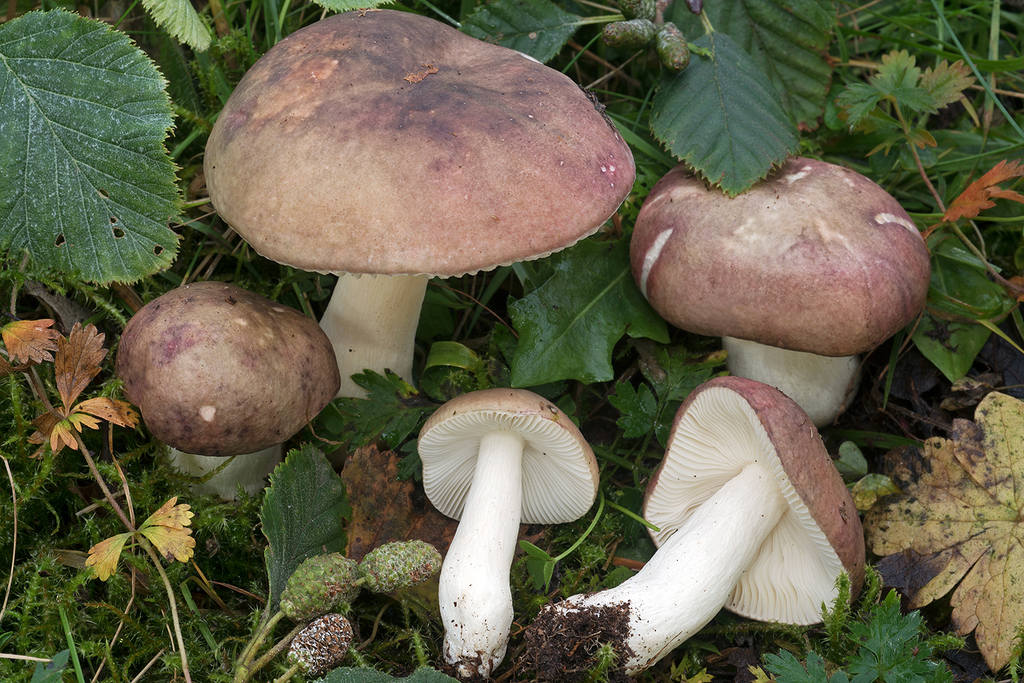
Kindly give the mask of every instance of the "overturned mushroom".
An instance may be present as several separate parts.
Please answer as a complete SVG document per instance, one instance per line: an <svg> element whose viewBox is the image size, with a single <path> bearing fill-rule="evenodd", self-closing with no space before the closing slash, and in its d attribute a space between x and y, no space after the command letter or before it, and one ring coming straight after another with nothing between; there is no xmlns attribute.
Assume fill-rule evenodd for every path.
<svg viewBox="0 0 1024 683"><path fill-rule="evenodd" d="M417 448L423 464L423 483L427 497L440 512L461 521L442 565L439 583L439 601L445 634L444 657L464 677L488 676L504 657L513 613L509 574L520 523L552 524L570 522L585 514L596 498L598 479L597 465L591 449L570 419L549 401L529 391L513 389L491 389L464 394L443 405L423 426Z"/></svg>
<svg viewBox="0 0 1024 683"><path fill-rule="evenodd" d="M207 491L233 498L238 483L251 493L263 487L263 479L280 460L280 450L249 456L283 443L323 409L336 393L340 378L330 343L316 322L293 309L237 287L219 282L200 282L173 289L141 308L125 327L118 350L115 373L123 380L125 396L138 407L152 435L175 449L174 464L192 475L211 471L228 456L246 454L206 483Z"/></svg>
<svg viewBox="0 0 1024 683"><path fill-rule="evenodd" d="M568 622L598 623L608 614L628 613L619 633L605 637L619 648L623 670L631 674L651 666L705 625L724 607L748 618L804 625L820 621L822 604L835 598L835 581L841 572L849 572L854 593L862 583L865 551L861 525L853 501L808 417L794 402L772 387L740 377L721 377L708 382L695 389L681 407L674 422L663 464L650 482L645 499L644 516L660 530L652 535L659 549L641 571L615 588L587 595L577 595L545 608L526 632L533 649L526 658L550 663L581 645L558 636Z"/></svg>
<svg viewBox="0 0 1024 683"><path fill-rule="evenodd" d="M595 102L568 77L513 50L482 42L434 20L406 12L384 10L338 14L295 32L268 51L242 79L217 120L207 144L204 168L211 199L220 216L262 256L306 270L341 274L321 324L334 344L343 380L340 396L364 396L349 376L367 368L380 372L389 368L411 383L415 332L429 276L452 277L548 255L596 231L630 193L635 174L631 151Z"/></svg>
<svg viewBox="0 0 1024 683"><path fill-rule="evenodd" d="M632 270L637 283L654 308L673 325L695 333L724 337L730 372L776 386L802 406L819 427L832 422L856 389L860 355L874 348L922 312L930 283L930 255L919 230L897 201L875 183L850 169L810 159L793 158L768 178L733 199L677 166L656 184L639 213L631 244Z"/></svg>

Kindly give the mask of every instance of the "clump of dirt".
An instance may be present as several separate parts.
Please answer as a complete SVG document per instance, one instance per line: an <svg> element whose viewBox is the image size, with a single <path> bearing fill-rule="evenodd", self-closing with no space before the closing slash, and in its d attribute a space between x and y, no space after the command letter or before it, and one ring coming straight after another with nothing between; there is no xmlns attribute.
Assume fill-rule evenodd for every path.
<svg viewBox="0 0 1024 683"><path fill-rule="evenodd" d="M594 655L603 644L610 644L618 656L618 665L608 671L606 680L615 683L627 683L632 680L622 665L635 654L627 643L630 632L630 607L628 602L569 611L562 609L557 605L547 605L524 633L526 649L520 666L533 669L538 681L558 681L562 683L578 683L587 679L589 673L597 664Z"/></svg>

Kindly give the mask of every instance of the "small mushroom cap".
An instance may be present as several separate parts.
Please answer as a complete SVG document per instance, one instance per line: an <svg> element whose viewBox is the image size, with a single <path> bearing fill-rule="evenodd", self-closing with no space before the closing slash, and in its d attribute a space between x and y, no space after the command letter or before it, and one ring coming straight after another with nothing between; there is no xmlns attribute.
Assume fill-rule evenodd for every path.
<svg viewBox="0 0 1024 683"><path fill-rule="evenodd" d="M237 287L219 282L200 282L173 289L140 309L124 328L118 351L115 373L124 381L124 395L138 407L152 435L173 447L189 453L221 456L251 453L285 441L322 410L338 391L340 377L332 345L316 322L293 309Z"/></svg>
<svg viewBox="0 0 1024 683"><path fill-rule="evenodd" d="M758 556L742 577L725 607L745 617L794 624L809 624L821 621L821 603L830 604L835 596L835 580L844 569L850 576L853 595L859 591L864 577L865 548L862 527L854 502L812 423L802 409L775 388L743 377L719 377L697 387L681 406L674 421L664 461L648 485L644 508L645 518L661 530L650 534L659 547L698 507L750 462L757 462L773 473L790 507L762 545Z"/></svg>
<svg viewBox="0 0 1024 683"><path fill-rule="evenodd" d="M787 349L827 356L855 355L872 349L914 319L924 307L930 280L930 255L919 231L897 201L871 180L847 168L814 160L793 157L769 178L731 199L678 166L656 184L640 211L630 247L634 278L654 308L673 325L698 334L735 337Z"/></svg>
<svg viewBox="0 0 1024 683"><path fill-rule="evenodd" d="M207 186L216 211L264 257L307 270L351 273L459 275L540 256L564 248L598 229L629 194L636 174L631 152L594 100L568 77L513 50L479 41L439 22L407 12L376 10L337 14L294 33L277 44L249 70L227 102L209 138L204 165Z"/></svg>
<svg viewBox="0 0 1024 683"><path fill-rule="evenodd" d="M530 524L553 524L570 522L585 514L595 500L599 478L596 460L589 445L569 417L548 400L527 390L501 388L476 391L456 397L439 408L424 425L419 435L418 450L423 466L423 482L426 496L440 512L455 519L461 519L464 503L473 481L480 440L488 431L507 430L518 432L526 441L522 457L522 522Z"/></svg>

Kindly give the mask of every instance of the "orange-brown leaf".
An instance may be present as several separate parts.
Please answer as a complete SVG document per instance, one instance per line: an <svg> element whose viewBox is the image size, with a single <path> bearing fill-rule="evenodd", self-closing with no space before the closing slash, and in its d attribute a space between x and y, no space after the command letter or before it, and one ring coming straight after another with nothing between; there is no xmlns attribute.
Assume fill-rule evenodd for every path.
<svg viewBox="0 0 1024 683"><path fill-rule="evenodd" d="M58 390L64 406L68 407L72 405L84 389L100 371L100 364L108 352L103 346L104 336L91 324L84 328L77 322L67 338L58 338L55 362L55 377Z"/></svg>
<svg viewBox="0 0 1024 683"><path fill-rule="evenodd" d="M79 403L73 409L72 413L86 413L124 427L133 428L137 425L139 414L132 409L131 405L123 401L102 397L96 397Z"/></svg>
<svg viewBox="0 0 1024 683"><path fill-rule="evenodd" d="M127 540L131 537L131 533L122 533L109 538L94 545L90 549L85 563L86 567L93 567L99 580L105 581L115 572L120 555Z"/></svg>
<svg viewBox="0 0 1024 683"><path fill-rule="evenodd" d="M50 318L41 320L30 320L14 321L6 324L0 330L4 344L12 361L27 363L37 363L53 360L52 352L57 350L57 340L61 335L57 330L49 329L54 323Z"/></svg>
<svg viewBox="0 0 1024 683"><path fill-rule="evenodd" d="M1007 161L1002 159L998 164L980 178L972 183L950 204L944 215L944 220L952 222L964 217L969 218L975 218L982 210L996 206L992 198L999 198L1024 203L1024 197L1015 191L1002 189L998 184L1011 179L1024 176L1024 168L1020 164L1020 160Z"/></svg>

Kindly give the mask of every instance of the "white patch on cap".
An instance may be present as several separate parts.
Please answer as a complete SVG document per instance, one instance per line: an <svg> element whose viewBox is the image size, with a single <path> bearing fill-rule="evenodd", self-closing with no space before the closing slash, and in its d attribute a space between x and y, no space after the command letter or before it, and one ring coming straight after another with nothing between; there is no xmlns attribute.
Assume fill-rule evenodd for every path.
<svg viewBox="0 0 1024 683"><path fill-rule="evenodd" d="M199 413L202 419L207 422L212 422L215 416L216 412L215 406L209 405L205 405L200 408Z"/></svg>
<svg viewBox="0 0 1024 683"><path fill-rule="evenodd" d="M804 169L797 173L785 176L786 181L789 183L793 183L805 177L809 174L809 167Z"/></svg>
<svg viewBox="0 0 1024 683"><path fill-rule="evenodd" d="M247 326L248 322L244 319L239 317L240 318L234 318L232 322L241 326Z"/></svg>
<svg viewBox="0 0 1024 683"><path fill-rule="evenodd" d="M649 298L647 292L647 283L649 275L665 244L672 234L674 229L670 228L660 233L655 239L653 243L645 255L642 267L641 276L639 286L645 297Z"/></svg>
<svg viewBox="0 0 1024 683"><path fill-rule="evenodd" d="M916 234L920 234L915 224L911 221L903 217L888 213L879 213L874 218L875 222L880 225L888 223L895 223L901 225Z"/></svg>

